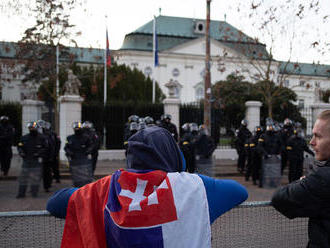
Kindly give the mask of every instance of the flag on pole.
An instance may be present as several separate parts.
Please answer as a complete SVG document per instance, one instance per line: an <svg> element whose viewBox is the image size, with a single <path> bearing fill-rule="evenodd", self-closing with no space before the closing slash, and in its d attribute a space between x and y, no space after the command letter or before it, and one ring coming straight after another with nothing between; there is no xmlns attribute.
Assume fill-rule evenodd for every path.
<svg viewBox="0 0 330 248"><path fill-rule="evenodd" d="M111 59L109 45L108 35L108 31L106 28L106 66L110 67L111 65Z"/></svg>
<svg viewBox="0 0 330 248"><path fill-rule="evenodd" d="M159 65L158 54L158 43L157 36L156 21L156 17L154 17L153 28L153 45L154 61L154 67L157 67Z"/></svg>

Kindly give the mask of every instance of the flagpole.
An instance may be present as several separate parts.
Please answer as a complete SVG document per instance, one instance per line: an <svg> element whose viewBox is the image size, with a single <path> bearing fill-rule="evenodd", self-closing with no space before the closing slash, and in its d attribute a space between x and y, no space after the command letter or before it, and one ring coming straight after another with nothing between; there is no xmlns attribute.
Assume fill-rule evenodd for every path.
<svg viewBox="0 0 330 248"><path fill-rule="evenodd" d="M156 18L154 15L153 26L153 73L154 71L153 75L152 90L152 103L155 103L155 85L156 69L156 41Z"/></svg>
<svg viewBox="0 0 330 248"><path fill-rule="evenodd" d="M104 114L105 112L106 105L107 99L107 57L108 41L107 24L106 26L106 48L104 50ZM106 131L105 122L103 122L103 143L105 150L106 148Z"/></svg>

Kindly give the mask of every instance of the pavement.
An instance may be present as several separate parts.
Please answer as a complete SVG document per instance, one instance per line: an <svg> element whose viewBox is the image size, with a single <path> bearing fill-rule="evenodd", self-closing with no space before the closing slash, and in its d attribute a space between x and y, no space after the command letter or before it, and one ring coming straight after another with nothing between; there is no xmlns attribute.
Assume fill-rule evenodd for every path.
<svg viewBox="0 0 330 248"><path fill-rule="evenodd" d="M62 188L71 187L72 185L71 176L67 164L62 164L60 168L61 174L61 182L57 183L53 182L51 192L45 193L41 185L38 198L32 198L28 192L27 197L20 199L16 199L18 185L17 180L20 170L18 166L13 166L12 170L9 171L9 175L6 177L0 176L0 212L17 211L44 210L48 199L54 192ZM215 178L228 179L232 179L237 181L246 187L249 193L248 201L269 201L273 193L276 189L270 189L260 188L252 184L251 180L249 181L245 181L245 176L237 172L237 160L226 160L215 160L214 172ZM98 179L113 173L118 169L127 167L124 160L104 160L102 161L98 161L95 173L95 179ZM286 184L288 183L287 176L287 172L285 170L281 183Z"/></svg>

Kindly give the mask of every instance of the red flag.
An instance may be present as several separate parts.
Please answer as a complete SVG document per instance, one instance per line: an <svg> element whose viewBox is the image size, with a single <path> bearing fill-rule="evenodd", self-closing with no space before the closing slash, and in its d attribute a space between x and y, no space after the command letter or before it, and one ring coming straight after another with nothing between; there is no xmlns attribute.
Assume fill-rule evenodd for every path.
<svg viewBox="0 0 330 248"><path fill-rule="evenodd" d="M111 59L109 45L108 35L108 31L106 28L106 66L110 67L111 65Z"/></svg>

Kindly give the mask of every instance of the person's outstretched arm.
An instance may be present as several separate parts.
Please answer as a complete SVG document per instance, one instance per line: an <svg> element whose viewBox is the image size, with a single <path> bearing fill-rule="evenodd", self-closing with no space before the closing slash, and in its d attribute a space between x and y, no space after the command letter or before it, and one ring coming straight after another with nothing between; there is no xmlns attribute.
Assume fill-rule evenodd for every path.
<svg viewBox="0 0 330 248"><path fill-rule="evenodd" d="M66 213L69 200L71 196L78 188L65 188L60 190L59 190L52 195L49 199L47 203L47 208L46 206L47 211L51 213L51 215L52 215L58 218L62 218L64 219L66 217Z"/></svg>
<svg viewBox="0 0 330 248"><path fill-rule="evenodd" d="M203 175L199 175L203 181L206 191L209 208L210 218L211 223L215 221L218 217L227 211L240 204L248 198L248 193L245 187L240 184L234 180L226 179L216 179Z"/></svg>

